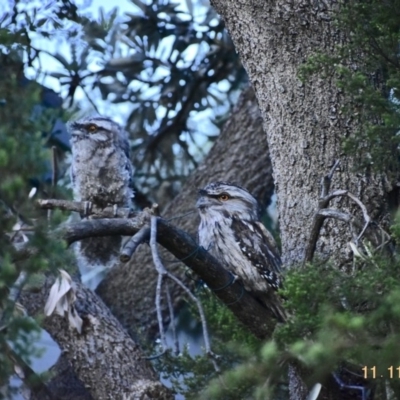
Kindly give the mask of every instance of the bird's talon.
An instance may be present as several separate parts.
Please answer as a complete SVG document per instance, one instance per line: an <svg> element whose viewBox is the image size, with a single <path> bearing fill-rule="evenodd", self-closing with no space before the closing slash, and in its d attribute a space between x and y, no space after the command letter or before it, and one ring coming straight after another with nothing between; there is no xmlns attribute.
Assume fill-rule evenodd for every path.
<svg viewBox="0 0 400 400"><path fill-rule="evenodd" d="M115 204L113 206L113 214L114 218L116 218L118 214L118 206L119 205Z"/></svg>
<svg viewBox="0 0 400 400"><path fill-rule="evenodd" d="M92 208L92 202L90 201L85 201L84 204L84 211L85 217L88 217L90 215Z"/></svg>

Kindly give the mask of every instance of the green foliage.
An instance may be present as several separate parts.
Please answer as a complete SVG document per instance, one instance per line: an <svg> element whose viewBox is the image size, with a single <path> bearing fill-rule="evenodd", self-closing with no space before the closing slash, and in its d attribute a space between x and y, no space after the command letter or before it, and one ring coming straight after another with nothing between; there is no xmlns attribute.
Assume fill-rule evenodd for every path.
<svg viewBox="0 0 400 400"><path fill-rule="evenodd" d="M311 55L300 71L300 76L303 81L308 79L311 74L317 73L324 79L335 76L340 91L349 98L343 111L352 120L357 120L358 131L350 135L344 131L343 140L343 147L347 154L351 154L356 161L356 168L368 167L376 171L396 174L399 169L399 160L398 147L400 140L398 133L400 125L400 104L398 94L400 79L400 61L398 49L400 36L399 30L400 16L398 12L400 5L398 0L381 1L377 0L358 1L352 0L341 5L340 11L336 16L337 29L346 33L347 40L344 44L338 45L331 54L323 53Z"/></svg>
<svg viewBox="0 0 400 400"><path fill-rule="evenodd" d="M206 291L202 296L211 333L213 351L221 357L217 361L222 373L217 375L210 360L205 356L191 357L186 350L177 358L170 356L160 359L158 366L173 383L173 388L188 398L209 399L235 399L239 398L274 399L287 398L287 363L296 363L307 369L308 383L323 382L346 361L361 375L363 366L376 367L380 375L388 378L388 366L397 367L400 363L398 344L400 340L400 284L397 278L400 272L400 266L397 259L389 259L384 253L370 256L365 253L364 258L357 258L352 271L339 271L329 264L317 263L289 271L286 276L284 289L280 292L285 299L285 307L291 316L288 322L278 326L271 341L262 344L239 324L229 310ZM382 380L376 379L377 399L385 386ZM397 221L393 228L394 237L398 237L400 230Z"/></svg>
<svg viewBox="0 0 400 400"><path fill-rule="evenodd" d="M262 357L253 368L263 372L263 377L274 376L280 368L290 362L296 362L307 368L309 378L308 383L322 382L346 360L356 367L356 372L363 376L362 366L376 366L378 372L388 378L388 365L398 366L400 362L398 343L400 339L400 285L398 279L400 268L397 260L388 261L386 257L370 257L367 262L359 263L351 273L340 272L328 265L308 265L302 269L294 269L288 272L282 294L286 299L285 306L292 315L289 321L278 328L274 334L274 341L265 344L261 351ZM245 364L251 366L252 361ZM243 371L247 368L242 365Z"/></svg>
<svg viewBox="0 0 400 400"><path fill-rule="evenodd" d="M27 31L45 34L45 29L56 29L64 18L70 16L68 10L68 1L52 2L52 7L41 7L39 3L33 8L23 8L24 2L20 1L15 7L12 15L4 14L0 22L0 145L0 347L0 383L2 390L7 387L9 377L13 374L17 359L29 364L32 358L40 356L41 350L33 346L39 335L39 324L27 316L19 301L26 287L34 285L43 273L66 267L65 247L63 243L48 237L49 222L46 217L46 213L38 210L29 194L32 187L32 180L40 180L49 170L52 155L50 147L49 136L55 119L60 116L60 109L41 109L43 91L43 87L24 78L23 72L24 60L32 61L33 52ZM22 250L29 247L31 251L23 255ZM45 18L46 12L50 19ZM29 245L25 244L29 238Z"/></svg>

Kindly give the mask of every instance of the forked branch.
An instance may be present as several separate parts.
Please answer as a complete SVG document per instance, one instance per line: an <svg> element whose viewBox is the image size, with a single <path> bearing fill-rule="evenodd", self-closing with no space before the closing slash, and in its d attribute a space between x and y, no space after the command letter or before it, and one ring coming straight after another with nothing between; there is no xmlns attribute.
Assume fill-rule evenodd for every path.
<svg viewBox="0 0 400 400"><path fill-rule="evenodd" d="M303 263L303 267L307 263L312 261L322 226L326 218L333 218L348 223L352 232L354 231L353 226L358 225L355 220L355 216L349 213L343 212L336 209L328 208L330 202L334 199L340 197L347 197L358 205L362 213L364 222L360 231L357 235L353 233L353 239L356 246L365 233L368 227L372 222L371 218L368 213L366 206L353 194L347 190L337 190L331 193L329 193L332 178L335 171L339 164L339 161L336 161L329 174L324 177L321 183L321 197L318 203L318 209L314 216L310 236ZM378 226L387 241L389 236L383 229Z"/></svg>

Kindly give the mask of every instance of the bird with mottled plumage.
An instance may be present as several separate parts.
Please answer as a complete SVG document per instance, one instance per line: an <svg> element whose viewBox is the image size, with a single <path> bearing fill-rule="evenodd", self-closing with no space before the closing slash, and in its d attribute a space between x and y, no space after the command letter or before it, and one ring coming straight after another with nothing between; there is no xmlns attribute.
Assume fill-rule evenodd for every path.
<svg viewBox="0 0 400 400"><path fill-rule="evenodd" d="M132 204L133 193L132 184L132 178L133 168L129 156L129 143L127 133L117 123L106 117L94 116L75 121L69 123L69 130L71 137L72 156L71 171L71 178L75 200L88 202L101 208L109 206L125 207L130 208ZM79 267L82 275L96 267L110 268L117 260L122 242L122 237L114 236L112 237L89 238L80 241L75 248Z"/></svg>
<svg viewBox="0 0 400 400"><path fill-rule="evenodd" d="M220 261L222 265L234 275L236 279L240 280L246 290L250 292L281 322L285 321L287 317L283 308L277 290L282 286L281 267L281 261L278 249L272 236L259 219L259 207L255 198L245 189L237 185L226 182L212 182L199 191L199 198L196 204L200 215L200 223L198 231L199 244Z"/></svg>

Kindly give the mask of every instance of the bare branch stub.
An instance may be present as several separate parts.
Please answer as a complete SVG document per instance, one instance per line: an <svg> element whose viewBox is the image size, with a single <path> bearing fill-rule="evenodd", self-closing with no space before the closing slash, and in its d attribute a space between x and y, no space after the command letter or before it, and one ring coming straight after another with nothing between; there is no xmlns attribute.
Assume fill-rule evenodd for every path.
<svg viewBox="0 0 400 400"><path fill-rule="evenodd" d="M147 226L143 226L137 233L131 237L125 245L120 255L120 261L125 263L129 261L139 245L149 240L150 234L150 228Z"/></svg>
<svg viewBox="0 0 400 400"><path fill-rule="evenodd" d="M326 208L318 211L318 215L319 215L325 218L334 218L342 221L348 223L350 223L353 218L353 216L347 213L341 212L335 209Z"/></svg>

